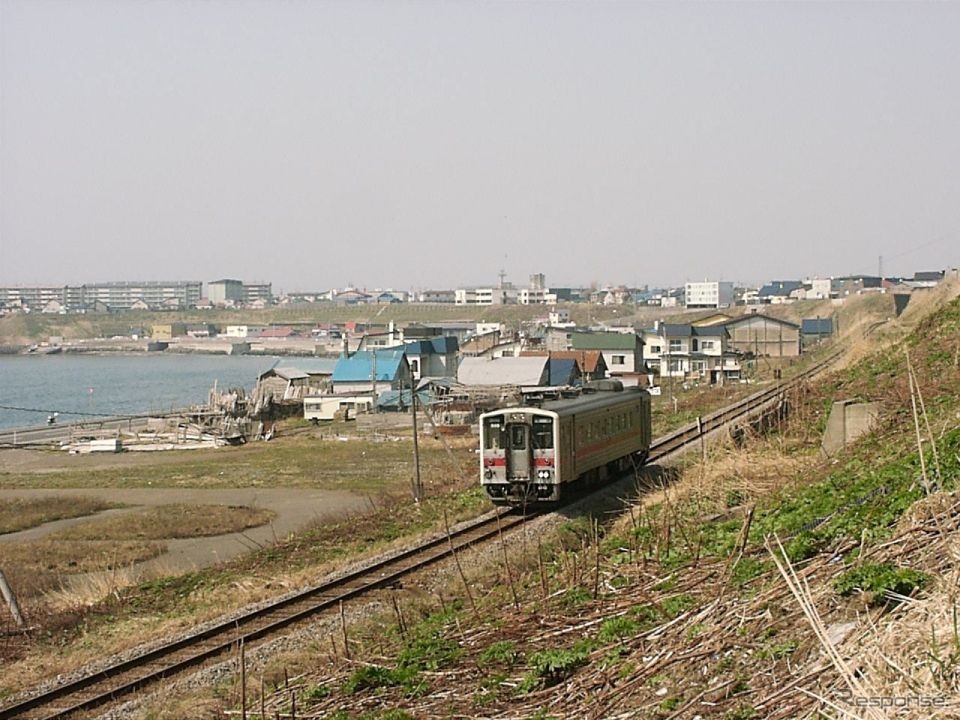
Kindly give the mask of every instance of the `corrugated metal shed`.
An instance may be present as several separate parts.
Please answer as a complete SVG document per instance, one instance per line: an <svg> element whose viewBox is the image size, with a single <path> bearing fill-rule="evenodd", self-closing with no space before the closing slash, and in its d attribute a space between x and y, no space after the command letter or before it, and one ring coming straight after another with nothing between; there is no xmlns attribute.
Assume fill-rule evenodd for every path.
<svg viewBox="0 0 960 720"><path fill-rule="evenodd" d="M374 363L376 367L376 381L381 382L393 382L397 377L401 367L405 362L405 351L401 349L387 349L375 351L358 351L348 357L339 357L333 372L333 383L350 382L370 382L373 376Z"/></svg>
<svg viewBox="0 0 960 720"><path fill-rule="evenodd" d="M458 381L465 385L476 385L499 386L503 385L534 386L546 384L548 379L548 357L506 357L495 359L468 357L462 359L458 369Z"/></svg>

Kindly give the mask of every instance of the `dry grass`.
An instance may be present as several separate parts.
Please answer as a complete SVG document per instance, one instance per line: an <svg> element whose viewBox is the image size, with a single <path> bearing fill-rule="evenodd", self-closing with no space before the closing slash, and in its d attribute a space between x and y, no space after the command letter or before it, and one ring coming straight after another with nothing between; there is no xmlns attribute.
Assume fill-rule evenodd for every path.
<svg viewBox="0 0 960 720"><path fill-rule="evenodd" d="M268 523L275 517L275 513L269 510L242 506L173 504L153 507L136 512L84 522L51 535L51 540L85 541L98 540L157 540L212 536L236 532Z"/></svg>
<svg viewBox="0 0 960 720"><path fill-rule="evenodd" d="M779 440L769 440L756 436L744 446L739 446L726 437L709 443L706 456L688 460L679 477L667 485L657 483L637 500L639 507L645 508L664 503L699 508L704 515L725 511L730 508L749 504L792 483L821 461L816 455L793 452Z"/></svg>
<svg viewBox="0 0 960 720"><path fill-rule="evenodd" d="M5 572L17 576L29 577L31 573L50 574L76 574L122 567L156 557L166 550L163 543L134 540L92 540L65 542L61 539L46 538L41 540L5 543L2 547Z"/></svg>
<svg viewBox="0 0 960 720"><path fill-rule="evenodd" d="M53 497L41 498L12 498L4 501L0 508L0 534L15 532L44 524L56 520L79 517L93 514L106 509L119 506L100 499L63 495Z"/></svg>

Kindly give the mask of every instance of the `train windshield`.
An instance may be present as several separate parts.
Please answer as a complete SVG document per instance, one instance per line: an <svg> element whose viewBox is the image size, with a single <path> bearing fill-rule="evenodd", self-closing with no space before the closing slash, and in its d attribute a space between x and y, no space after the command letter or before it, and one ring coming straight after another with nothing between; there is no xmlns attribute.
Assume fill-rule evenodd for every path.
<svg viewBox="0 0 960 720"><path fill-rule="evenodd" d="M499 450L505 448L506 441L503 422L503 418L499 417L486 419L484 429L485 449L490 450Z"/></svg>
<svg viewBox="0 0 960 720"><path fill-rule="evenodd" d="M511 448L513 450L522 450L526 449L526 425L512 425L510 434Z"/></svg>
<svg viewBox="0 0 960 720"><path fill-rule="evenodd" d="M534 449L541 450L553 449L554 445L553 436L553 423L552 418L546 417L533 417L533 445Z"/></svg>

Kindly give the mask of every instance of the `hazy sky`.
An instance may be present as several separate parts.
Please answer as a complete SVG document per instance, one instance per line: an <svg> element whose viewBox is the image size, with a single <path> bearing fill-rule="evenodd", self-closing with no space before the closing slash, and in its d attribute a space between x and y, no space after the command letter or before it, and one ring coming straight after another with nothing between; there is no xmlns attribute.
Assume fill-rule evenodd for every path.
<svg viewBox="0 0 960 720"><path fill-rule="evenodd" d="M958 266L960 256L960 3L825 3L369 2L0 0L0 284L57 284L129 279L266 280L278 290L313 290L345 285L435 288L494 283L501 267L517 285L538 271L554 286L589 283L674 284L707 278L746 281L876 271L881 254L887 274Z"/></svg>

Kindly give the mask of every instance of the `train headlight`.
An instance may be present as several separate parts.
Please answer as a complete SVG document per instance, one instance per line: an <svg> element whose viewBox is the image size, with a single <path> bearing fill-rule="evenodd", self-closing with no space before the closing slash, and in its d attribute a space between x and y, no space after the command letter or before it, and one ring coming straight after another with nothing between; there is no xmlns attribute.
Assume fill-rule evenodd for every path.
<svg viewBox="0 0 960 720"><path fill-rule="evenodd" d="M492 479L494 474L492 469L487 468L484 474L486 479Z"/></svg>
<svg viewBox="0 0 960 720"><path fill-rule="evenodd" d="M551 473L549 470L541 470L537 472L537 477L542 480L546 480L550 479Z"/></svg>

